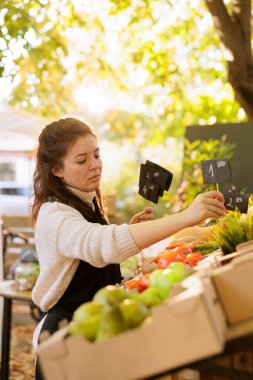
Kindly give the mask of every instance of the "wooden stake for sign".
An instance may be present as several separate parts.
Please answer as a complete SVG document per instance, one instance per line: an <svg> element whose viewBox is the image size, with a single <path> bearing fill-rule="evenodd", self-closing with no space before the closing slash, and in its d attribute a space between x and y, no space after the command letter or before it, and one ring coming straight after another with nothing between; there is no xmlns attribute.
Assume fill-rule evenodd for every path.
<svg viewBox="0 0 253 380"><path fill-rule="evenodd" d="M146 200L145 209L150 206L152 202L156 204L158 203L158 199L163 196L164 190L168 191L172 181L173 173L156 164L152 162L147 160L145 164L141 164L140 169L139 186L139 190L138 194L139 194ZM138 257L139 261L140 269L142 268L144 261L144 255L142 249ZM139 222L143 221L140 218Z"/></svg>
<svg viewBox="0 0 253 380"><path fill-rule="evenodd" d="M143 251L142 249L139 255L140 260L139 264L140 268L142 268L144 263L144 256ZM147 201L145 207L146 209L146 207L150 207L151 203L151 201ZM141 224L141 221L140 222Z"/></svg>
<svg viewBox="0 0 253 380"><path fill-rule="evenodd" d="M146 207L150 207L151 203L151 201L147 201L145 207L146 209Z"/></svg>

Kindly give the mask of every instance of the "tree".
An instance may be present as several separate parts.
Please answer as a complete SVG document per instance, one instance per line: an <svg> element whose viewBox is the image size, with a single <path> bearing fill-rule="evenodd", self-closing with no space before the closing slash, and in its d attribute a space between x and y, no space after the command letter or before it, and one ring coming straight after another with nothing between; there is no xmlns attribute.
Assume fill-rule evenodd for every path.
<svg viewBox="0 0 253 380"><path fill-rule="evenodd" d="M226 7L223 0L205 0L207 6L213 18L214 25L225 51L225 55L228 69L228 80L235 92L235 98L241 105L250 120L253 118L253 67L251 43L251 0L232 0L228 6Z"/></svg>
<svg viewBox="0 0 253 380"><path fill-rule="evenodd" d="M69 74L63 60L70 55L66 31L70 26L83 24L72 3L68 1L56 0L52 2L45 0L31 0L27 1L15 0L1 0L0 7L0 74L2 79L8 79L8 83L12 85L13 89L10 95L9 102L13 104L17 104L26 109L36 109L38 113L46 116L51 115L55 116L71 108L74 104L70 94L73 88L73 84L68 78Z"/></svg>
<svg viewBox="0 0 253 380"><path fill-rule="evenodd" d="M220 51L218 34L214 33L210 16L204 1L176 0L100 0L99 3L95 0L80 1L56 0L52 2L48 0L3 0L0 5L0 54L0 70L3 77L11 78L14 86L9 101L48 116L60 115L77 108L76 93L81 100L92 84L105 87L107 91L106 98L111 92L115 107L137 115L144 114L149 120L151 127L148 142L153 134L157 145L169 136L182 137L186 125L195 124L209 124L239 121L245 118L239 104L234 102L232 89L228 84L226 74L226 62ZM221 9L229 22L228 11L222 1L206 1L210 9L221 16ZM240 3L245 15L250 9L241 4L249 4L249 0L233 2L229 5L235 9L236 3ZM136 123L131 127L137 130L128 136L135 136L142 123L140 117L136 116ZM237 77L236 94L245 94L246 90L239 93L237 89L246 88L249 83L239 82ZM238 51L242 45L238 36L237 61L245 55L245 51L240 55ZM115 130L113 120L108 128ZM233 67L233 74L237 67L235 63ZM123 133L124 123L123 119L121 133ZM131 106L126 107L131 98ZM247 49L247 58L251 54ZM249 116L248 108L244 110ZM159 125L159 133L155 132ZM250 66L244 63L244 68Z"/></svg>
<svg viewBox="0 0 253 380"><path fill-rule="evenodd" d="M135 163L141 161L145 146L161 146L168 150L166 158L174 154L169 148L171 136L177 138L177 151L182 152L182 139L186 126L244 121L246 116L252 118L250 89L252 85L251 75L252 67L250 44L250 16L251 8L249 0L204 0L61 0L0 0L0 67L1 81L11 82L13 86L8 101L21 107L48 117L57 117L84 108L86 98L90 100L93 88L103 88L102 100L111 100L112 107L99 131L111 140L119 142L131 141L136 153ZM227 78L227 61L220 48L220 40L234 56L234 62L228 60L229 74ZM98 107L98 98L95 92L94 105Z"/></svg>
<svg viewBox="0 0 253 380"><path fill-rule="evenodd" d="M243 120L244 116L239 104L235 102L233 90L228 82L226 74L226 62L221 52L218 34L213 30L211 16L203 1L141 0L134 2L127 0L110 0L111 6L107 16L111 25L116 25L115 29L111 26L109 30L105 22L101 41L105 42L107 34L115 30L115 41L118 45L118 54L115 60L109 61L106 56L100 55L100 61L104 71L110 72L115 84L119 88L126 91L128 95L142 102L145 114L151 117L153 125L158 125L159 135L156 134L156 143L162 143L169 136L179 137L183 135L186 126L193 124L208 124L232 122L237 122ZM89 16L89 24L93 18ZM115 130L112 122L111 129ZM124 19L120 24L119 19Z"/></svg>

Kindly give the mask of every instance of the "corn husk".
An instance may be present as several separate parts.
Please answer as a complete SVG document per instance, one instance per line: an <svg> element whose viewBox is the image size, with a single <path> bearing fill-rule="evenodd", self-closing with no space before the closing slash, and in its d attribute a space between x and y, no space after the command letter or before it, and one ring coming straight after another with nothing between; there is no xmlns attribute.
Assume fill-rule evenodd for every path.
<svg viewBox="0 0 253 380"><path fill-rule="evenodd" d="M236 246L239 244L253 239L253 214L242 214L238 211L229 211L227 215L219 219L213 227L210 237L210 241L214 241L219 244L224 254L232 253L236 251Z"/></svg>

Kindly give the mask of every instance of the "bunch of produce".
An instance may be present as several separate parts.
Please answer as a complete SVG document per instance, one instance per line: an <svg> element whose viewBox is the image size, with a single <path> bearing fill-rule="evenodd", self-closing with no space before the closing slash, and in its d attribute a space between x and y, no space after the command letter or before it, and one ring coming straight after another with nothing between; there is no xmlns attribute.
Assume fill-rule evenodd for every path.
<svg viewBox="0 0 253 380"><path fill-rule="evenodd" d="M210 244L215 243L220 246L222 250L225 255L236 251L236 246L239 244L253 239L253 214L242 214L237 211L231 211L223 217L218 219L216 224L213 227L212 232L210 238Z"/></svg>

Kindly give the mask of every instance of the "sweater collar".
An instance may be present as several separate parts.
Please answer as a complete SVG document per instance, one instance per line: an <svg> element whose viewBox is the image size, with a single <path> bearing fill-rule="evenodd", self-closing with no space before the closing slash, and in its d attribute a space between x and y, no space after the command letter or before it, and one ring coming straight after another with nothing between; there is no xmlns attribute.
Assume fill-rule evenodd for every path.
<svg viewBox="0 0 253 380"><path fill-rule="evenodd" d="M93 200L96 196L96 191L88 192L86 192L70 187L71 186L67 186L67 187L71 192L82 200L88 203L92 204Z"/></svg>

